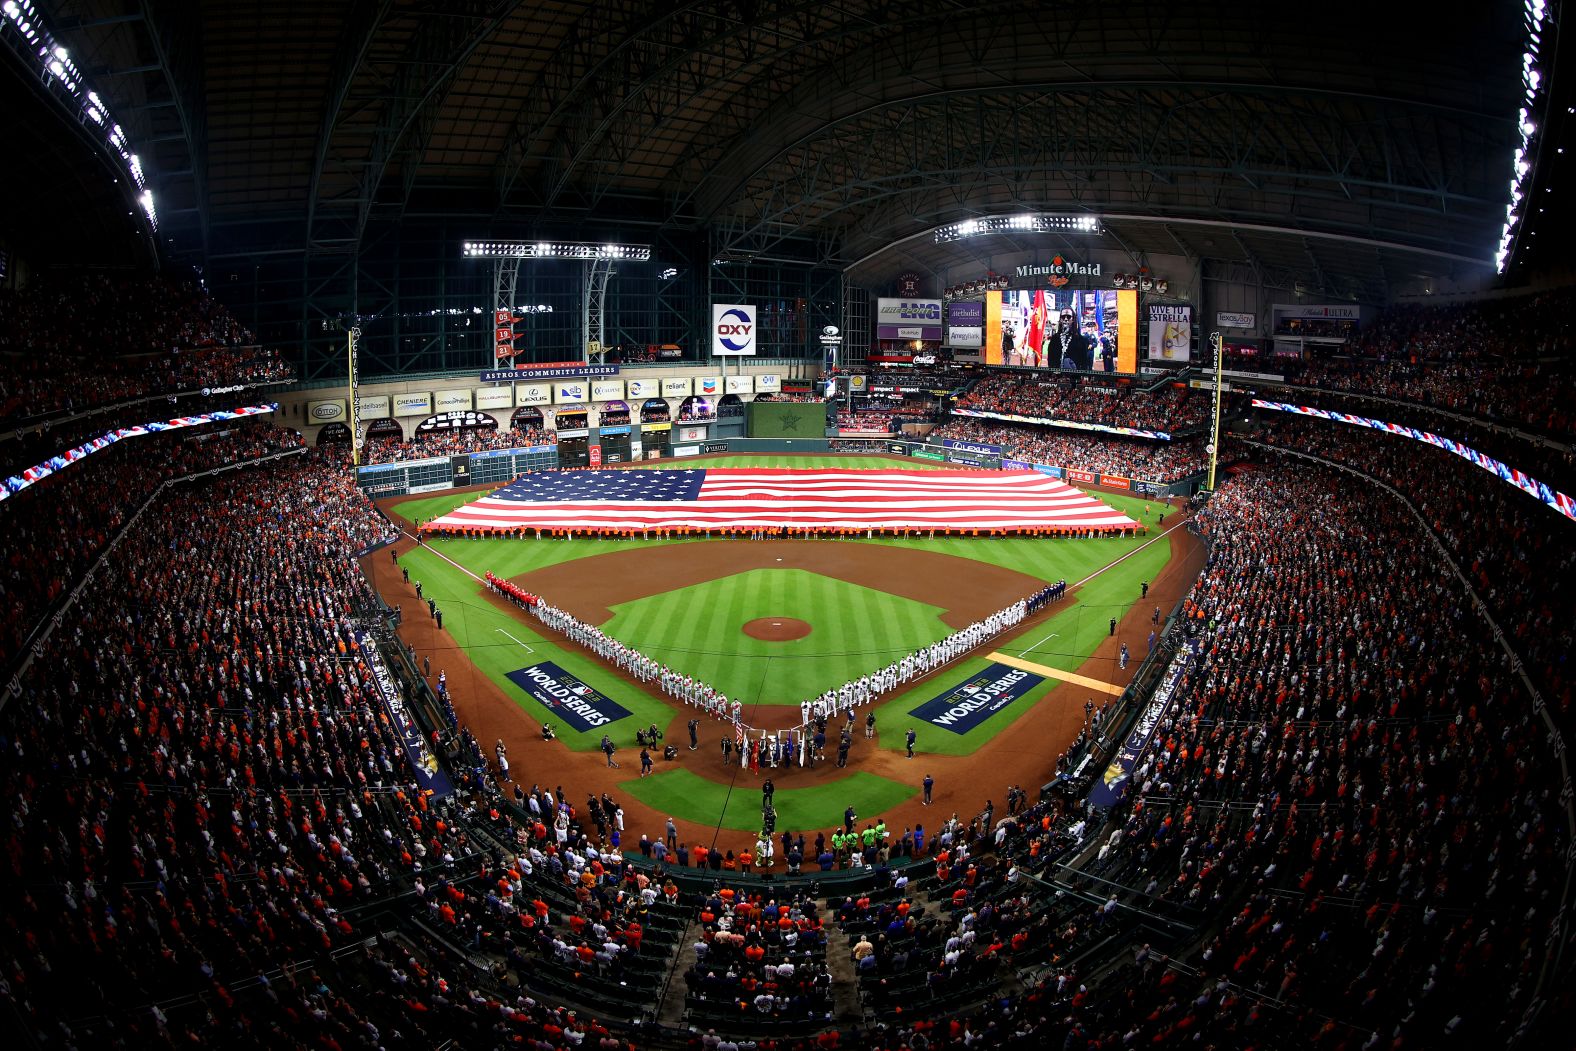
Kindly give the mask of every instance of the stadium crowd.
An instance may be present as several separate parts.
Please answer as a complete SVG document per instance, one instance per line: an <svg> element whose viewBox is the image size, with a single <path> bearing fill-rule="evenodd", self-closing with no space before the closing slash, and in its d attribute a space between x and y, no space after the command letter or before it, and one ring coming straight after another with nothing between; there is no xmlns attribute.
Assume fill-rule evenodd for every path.
<svg viewBox="0 0 1576 1051"><path fill-rule="evenodd" d="M1157 392L1136 391L1073 378L1048 380L1000 373L989 375L972 386L958 402L958 407L1041 419L1093 423L1108 426L1175 432L1203 426L1208 418L1211 406L1210 398L1194 396L1189 388L1172 386Z"/></svg>
<svg viewBox="0 0 1576 1051"><path fill-rule="evenodd" d="M505 450L557 443L557 431L532 427L515 429L477 428L435 431L417 431L407 441L396 438L369 438L362 449L363 462L370 464L399 462L493 450Z"/></svg>
<svg viewBox="0 0 1576 1051"><path fill-rule="evenodd" d="M1275 371L1285 371L1290 382L1332 390L1369 394L1418 403L1521 428L1568 442L1576 437L1576 417L1567 394L1576 379L1576 369L1570 364L1576 338L1571 319L1576 293L1568 288L1530 295L1447 306L1406 305L1390 307L1362 329L1340 355L1313 355L1299 365L1277 361Z"/></svg>
<svg viewBox="0 0 1576 1051"><path fill-rule="evenodd" d="M294 373L273 350L256 346L255 338L203 289L165 279L78 272L69 276L42 276L20 291L0 289L0 425L63 411L77 411L115 401L184 390L282 380Z"/></svg>
<svg viewBox="0 0 1576 1051"><path fill-rule="evenodd" d="M1006 458L1156 482L1172 482L1203 471L1207 463L1202 439L1162 442L1057 430L1053 428L995 422L966 417L954 417L930 432L927 438L963 440L1000 446Z"/></svg>
<svg viewBox="0 0 1576 1051"><path fill-rule="evenodd" d="M9 664L42 616L70 587L77 575L95 559L135 509L166 480L302 446L299 432L254 420L237 425L168 432L127 439L79 461L0 501L0 531L7 543L0 575L0 668Z"/></svg>

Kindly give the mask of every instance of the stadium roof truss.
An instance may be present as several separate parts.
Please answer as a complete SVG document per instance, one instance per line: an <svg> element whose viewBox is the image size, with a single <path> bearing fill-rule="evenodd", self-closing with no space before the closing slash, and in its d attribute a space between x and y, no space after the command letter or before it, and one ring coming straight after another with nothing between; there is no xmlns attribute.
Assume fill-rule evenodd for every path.
<svg viewBox="0 0 1576 1051"><path fill-rule="evenodd" d="M1123 247L1320 275L1334 285L1371 290L1396 271L1493 265L1521 123L1525 29L1517 5L1471 5L1442 19L1430 4L1383 12L1343 5L1009 4L971 0L597 0L330 0L309 4L242 5L216 0L143 0L117 51L104 28L127 16L115 0L84 0L73 23L133 75L112 77L112 105L171 108L144 130L167 146L155 175L193 188L164 212L191 217L183 248L218 255L359 253L371 226L412 216L476 219L480 236L547 236L593 224L595 237L640 228L706 232L721 258L773 256L844 266L920 230L974 216L1024 209L1096 213ZM935 260L970 248L934 246Z"/></svg>

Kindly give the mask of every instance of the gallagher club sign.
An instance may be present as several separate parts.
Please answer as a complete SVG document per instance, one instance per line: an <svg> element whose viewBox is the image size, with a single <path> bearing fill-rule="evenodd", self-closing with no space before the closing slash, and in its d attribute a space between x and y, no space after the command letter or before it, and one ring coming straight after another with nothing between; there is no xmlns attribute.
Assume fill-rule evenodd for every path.
<svg viewBox="0 0 1576 1051"><path fill-rule="evenodd" d="M1020 278L1049 278L1053 287L1060 287L1068 283L1071 277L1082 277L1097 278L1102 276L1101 263L1084 263L1069 261L1057 254L1050 264L1023 264L1016 267L1016 276Z"/></svg>

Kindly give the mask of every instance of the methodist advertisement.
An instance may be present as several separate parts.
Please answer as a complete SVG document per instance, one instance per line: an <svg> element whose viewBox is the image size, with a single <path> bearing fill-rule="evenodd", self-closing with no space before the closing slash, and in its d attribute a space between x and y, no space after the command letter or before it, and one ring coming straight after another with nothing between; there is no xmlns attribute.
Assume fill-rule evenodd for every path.
<svg viewBox="0 0 1576 1051"><path fill-rule="evenodd" d="M1025 368L1064 369L1113 373L1137 372L1137 293L1130 290L1074 290L1026 289L986 293L983 333L986 364Z"/></svg>
<svg viewBox="0 0 1576 1051"><path fill-rule="evenodd" d="M712 304L712 352L714 356L754 356L757 352L757 321L755 305L729 304Z"/></svg>
<svg viewBox="0 0 1576 1051"><path fill-rule="evenodd" d="M1152 304L1148 308L1148 359L1153 360L1185 363L1190 360L1192 340L1192 306L1187 304Z"/></svg>
<svg viewBox="0 0 1576 1051"><path fill-rule="evenodd" d="M909 299L879 298L878 302L877 321L877 338L884 340L916 340L941 341L943 337L942 302L938 299Z"/></svg>
<svg viewBox="0 0 1576 1051"><path fill-rule="evenodd" d="M948 304L946 314L946 345L955 349L979 349L983 344L985 304L981 301L959 301Z"/></svg>

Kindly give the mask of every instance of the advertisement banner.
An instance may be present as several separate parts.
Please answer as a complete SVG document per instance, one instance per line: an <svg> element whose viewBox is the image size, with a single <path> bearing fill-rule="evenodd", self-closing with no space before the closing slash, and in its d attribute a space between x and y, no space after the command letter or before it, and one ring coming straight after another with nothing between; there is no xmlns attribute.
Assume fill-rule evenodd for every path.
<svg viewBox="0 0 1576 1051"><path fill-rule="evenodd" d="M1175 362L1186 362L1190 360L1192 337L1192 306L1187 304L1152 304L1148 307L1148 356L1150 360L1161 360Z"/></svg>
<svg viewBox="0 0 1576 1051"><path fill-rule="evenodd" d="M692 394L691 378L685 378L664 378L661 382L661 397L668 398L683 398Z"/></svg>
<svg viewBox="0 0 1576 1051"><path fill-rule="evenodd" d="M631 425L610 425L598 427L599 435L608 437L612 436L629 435L632 430Z"/></svg>
<svg viewBox="0 0 1576 1051"><path fill-rule="evenodd" d="M660 422L656 423L642 423L640 428L642 433L657 432L667 432L671 430L672 426L671 422Z"/></svg>
<svg viewBox="0 0 1576 1051"><path fill-rule="evenodd" d="M715 376L694 378L693 394L710 398L719 397L724 391L723 378Z"/></svg>
<svg viewBox="0 0 1576 1051"><path fill-rule="evenodd" d="M588 400L590 386L588 382L583 380L559 381L553 384L553 400L555 404L578 404Z"/></svg>
<svg viewBox="0 0 1576 1051"><path fill-rule="evenodd" d="M472 392L470 388L438 391L434 395L433 406L435 412L464 411L472 409Z"/></svg>
<svg viewBox="0 0 1576 1051"><path fill-rule="evenodd" d="M1105 487L1121 490L1129 490L1131 487L1131 480L1126 477L1102 474L1100 477L1100 484Z"/></svg>
<svg viewBox="0 0 1576 1051"><path fill-rule="evenodd" d="M1361 315L1361 306L1348 304L1337 305L1323 304L1275 304L1272 309L1277 319L1312 319L1359 320Z"/></svg>
<svg viewBox="0 0 1576 1051"><path fill-rule="evenodd" d="M1313 417L1368 428L1419 441L1463 458L1507 483L1513 485L1568 518L1576 520L1576 499L1556 490L1525 473L1458 441L1405 425L1319 408L1264 400L1256 398L1251 401L1254 407Z"/></svg>
<svg viewBox="0 0 1576 1051"><path fill-rule="evenodd" d="M547 383L517 384L516 391L516 405L520 406L543 405L551 403L552 387Z"/></svg>
<svg viewBox="0 0 1576 1051"><path fill-rule="evenodd" d="M428 415L432 413L432 398L430 392L420 392L394 395L392 416L403 417L421 415Z"/></svg>
<svg viewBox="0 0 1576 1051"><path fill-rule="evenodd" d="M985 307L983 301L959 301L948 304L946 314L946 344L955 349L977 349L983 346L984 318Z"/></svg>
<svg viewBox="0 0 1576 1051"><path fill-rule="evenodd" d="M624 382L620 380L597 380L590 383L591 400L597 402L603 402L615 400L621 400L625 397L624 390Z"/></svg>
<svg viewBox="0 0 1576 1051"><path fill-rule="evenodd" d="M589 466L594 468L602 465L602 447L598 444L596 445L590 445L588 449Z"/></svg>
<svg viewBox="0 0 1576 1051"><path fill-rule="evenodd" d="M334 422L344 422L347 418L347 404L345 399L308 402L307 408L307 423L312 424L320 424Z"/></svg>
<svg viewBox="0 0 1576 1051"><path fill-rule="evenodd" d="M562 719L578 732L598 730L629 715L629 711L553 663L544 661L506 674L507 678L546 709L551 716Z"/></svg>
<svg viewBox="0 0 1576 1051"><path fill-rule="evenodd" d="M1096 806L1110 807L1121 799L1131 782L1132 773L1147 749L1164 714L1176 692L1191 653L1185 647L1173 659L1159 685L1103 773L1099 784L1093 785L1087 799Z"/></svg>
<svg viewBox="0 0 1576 1051"><path fill-rule="evenodd" d="M677 441L700 441L706 439L708 429L704 426L679 426L677 430Z"/></svg>
<svg viewBox="0 0 1576 1051"><path fill-rule="evenodd" d="M753 392L753 383L754 377L745 375L731 375L725 378L724 393L729 394L747 394Z"/></svg>
<svg viewBox="0 0 1576 1051"><path fill-rule="evenodd" d="M776 374L764 374L755 376L755 392L760 393L776 393L781 391L781 376Z"/></svg>
<svg viewBox="0 0 1576 1051"><path fill-rule="evenodd" d="M573 362L522 363L513 368L506 368L483 371L479 375L480 382L486 383L539 381L560 378L617 376L620 370L618 365L589 365Z"/></svg>
<svg viewBox="0 0 1576 1051"><path fill-rule="evenodd" d="M934 461L945 461L947 458L945 453L936 450L923 448L915 448L912 453L912 457L916 458Z"/></svg>
<svg viewBox="0 0 1576 1051"><path fill-rule="evenodd" d="M714 356L752 356L756 354L757 342L756 305L739 304L712 304L712 352Z"/></svg>
<svg viewBox="0 0 1576 1051"><path fill-rule="evenodd" d="M1256 317L1255 313L1232 312L1218 311L1216 317L1216 326L1223 329L1254 329L1256 322Z"/></svg>
<svg viewBox="0 0 1576 1051"><path fill-rule="evenodd" d="M1058 466L1039 464L1033 464L1033 469L1040 473L1059 479L1066 477L1063 467Z"/></svg>
<svg viewBox="0 0 1576 1051"><path fill-rule="evenodd" d="M627 397L632 400L641 400L660 396L660 384L657 380L635 379L627 380Z"/></svg>
<svg viewBox="0 0 1576 1051"><path fill-rule="evenodd" d="M1098 475L1093 473L1073 468L1066 468L1066 476L1068 480L1092 485L1098 483Z"/></svg>
<svg viewBox="0 0 1576 1051"><path fill-rule="evenodd" d="M514 402L514 393L509 387L487 387L479 389L475 392L475 408L480 409L510 408Z"/></svg>
<svg viewBox="0 0 1576 1051"><path fill-rule="evenodd" d="M1032 464L1024 461L1009 459L1003 459L1002 464L1002 470L1017 470L1026 471L1033 470Z"/></svg>
<svg viewBox="0 0 1576 1051"><path fill-rule="evenodd" d="M368 666L373 684L403 745L407 758L421 788L436 797L448 796L454 790L451 783L428 747L425 735L419 724L405 708L400 692L374 641L365 633L355 632L359 653Z"/></svg>
<svg viewBox="0 0 1576 1051"><path fill-rule="evenodd" d="M388 396L357 396L357 416L359 420L366 421L384 418L391 415L391 404Z"/></svg>
<svg viewBox="0 0 1576 1051"><path fill-rule="evenodd" d="M863 393L867 392L868 386L868 377L863 374L855 374L847 377L848 389L851 393Z"/></svg>
<svg viewBox="0 0 1576 1051"><path fill-rule="evenodd" d="M938 299L911 299L879 298L878 302L877 321L877 334L879 339L916 339L940 341L943 335L942 302Z"/></svg>
<svg viewBox="0 0 1576 1051"><path fill-rule="evenodd" d="M1042 676L993 662L979 674L911 710L910 714L932 725L959 735L965 734L1045 681Z"/></svg>
<svg viewBox="0 0 1576 1051"><path fill-rule="evenodd" d="M953 410L955 415L1056 427L1066 429L1096 432L1159 440L1171 440L1170 432L1137 428L1111 426L1107 425L1027 416L983 410L958 408Z"/></svg>
<svg viewBox="0 0 1576 1051"><path fill-rule="evenodd" d="M969 451L991 455L1000 456L1003 450L1000 445L963 440L949 439L943 439L941 443L946 448Z"/></svg>

